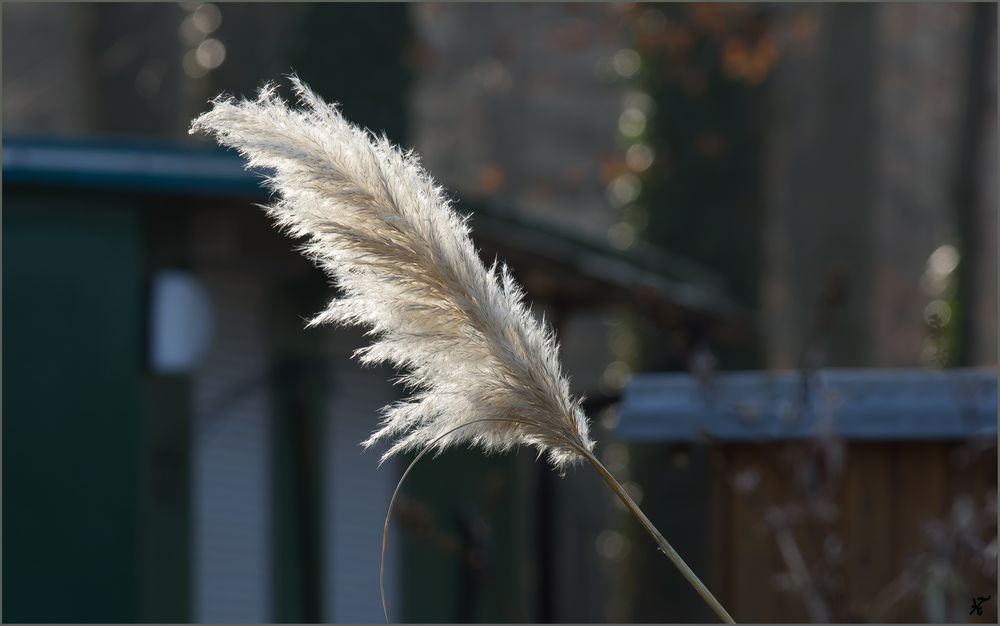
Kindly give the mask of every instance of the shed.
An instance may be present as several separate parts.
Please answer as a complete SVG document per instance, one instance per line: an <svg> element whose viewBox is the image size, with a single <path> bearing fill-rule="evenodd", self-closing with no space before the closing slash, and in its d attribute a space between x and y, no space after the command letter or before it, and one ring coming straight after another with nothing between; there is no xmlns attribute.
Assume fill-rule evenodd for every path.
<svg viewBox="0 0 1000 626"><path fill-rule="evenodd" d="M975 513L987 567L993 550L993 578L964 562L962 573L969 588L961 592L961 606L942 592L943 618L968 617L968 597L991 595L995 585L995 522L997 479L997 382L995 369L909 370L830 369L813 372L735 372L699 378L685 374L645 374L634 376L624 393L616 434L625 441L693 446L705 456L707 498L700 514L708 529L707 582L738 621L923 621L936 615L917 598L922 591L902 592L920 577L906 578L903 572L927 572L928 559L941 558L959 516ZM987 606L980 621L996 621L996 609ZM846 577L825 589L825 575Z"/></svg>
<svg viewBox="0 0 1000 626"><path fill-rule="evenodd" d="M321 275L300 257L252 204L268 197L234 152L162 142L7 137L3 138L5 331L8 360L21 364L5 372L6 571L7 617L112 621L371 621L379 618L376 558L381 518L397 475L388 467L376 472L377 453L361 456L356 444L373 424L375 409L397 398L385 372L362 370L347 358L361 335L301 333L301 315L318 310L330 295ZM681 325L708 318L740 323L742 313L710 271L650 247L623 252L470 201L477 245L510 261L533 299L543 300L561 313L613 303L653 308ZM192 277L211 304L216 332L197 364L187 371L161 372L154 367L156 299L181 273ZM401 604L407 620L433 619L422 612L456 590L442 589L433 598L409 601L392 585L393 569L415 589L430 576L407 566L405 554L389 558L390 606ZM520 540L545 541L553 526L552 499L528 497ZM544 568L539 594L515 561L523 547L503 544L496 557L517 581L501 593L547 597ZM503 492L508 499L534 493L541 474L512 472L512 461L504 469L522 484ZM55 586L75 590L64 615L46 593ZM459 458L470 481L497 462ZM455 499L428 479L424 491L431 500ZM97 572L89 557L66 559L66 554L91 555L111 565Z"/></svg>

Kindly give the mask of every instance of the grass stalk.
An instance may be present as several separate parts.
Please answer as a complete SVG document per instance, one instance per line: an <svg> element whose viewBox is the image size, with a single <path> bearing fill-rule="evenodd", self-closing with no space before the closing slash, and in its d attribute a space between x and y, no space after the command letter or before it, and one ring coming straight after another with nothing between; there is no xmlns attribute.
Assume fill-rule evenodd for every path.
<svg viewBox="0 0 1000 626"><path fill-rule="evenodd" d="M589 451L580 452L628 509L640 524L654 540L660 549L672 562L689 583L719 618L723 623L734 624L734 620L722 605L660 532L639 507L624 488L603 464Z"/></svg>
<svg viewBox="0 0 1000 626"><path fill-rule="evenodd" d="M731 616L644 513L618 481L591 451L578 445L570 444L583 456L654 540L660 549L674 564L689 583L723 623L734 624L735 622ZM389 503L384 523L381 549L379 583L380 595L386 623L390 623L384 590L384 569L391 515L403 483L416 464L427 454L434 449L434 441L421 450L405 469L396 486ZM519 423L517 419L487 418L472 421L458 426L442 434L438 439L443 439L455 431L475 423L497 421Z"/></svg>

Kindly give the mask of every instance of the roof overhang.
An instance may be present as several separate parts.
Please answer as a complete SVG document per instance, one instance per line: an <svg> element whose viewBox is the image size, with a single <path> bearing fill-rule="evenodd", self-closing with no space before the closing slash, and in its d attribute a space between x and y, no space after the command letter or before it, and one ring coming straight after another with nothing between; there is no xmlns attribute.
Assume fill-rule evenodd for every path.
<svg viewBox="0 0 1000 626"><path fill-rule="evenodd" d="M997 434L997 374L994 368L934 370L840 369L820 370L807 377L798 372L751 372L723 373L704 380L688 374L641 374L633 376L624 392L616 435L625 441L694 442L758 442L807 439L827 432L850 440L959 440L979 436L995 438Z"/></svg>
<svg viewBox="0 0 1000 626"><path fill-rule="evenodd" d="M718 276L693 262L641 243L628 251L614 250L605 242L493 208L484 201L462 202L459 208L473 213L474 237L486 256L498 255L506 259L532 294L567 306L597 306L628 302L641 307L650 307L679 319L690 314L740 323L747 318L743 309L728 297ZM263 202L269 195L261 185L265 173L245 170L245 161L234 152L208 145L126 140L76 140L6 136L3 141L3 182L7 184L237 198Z"/></svg>

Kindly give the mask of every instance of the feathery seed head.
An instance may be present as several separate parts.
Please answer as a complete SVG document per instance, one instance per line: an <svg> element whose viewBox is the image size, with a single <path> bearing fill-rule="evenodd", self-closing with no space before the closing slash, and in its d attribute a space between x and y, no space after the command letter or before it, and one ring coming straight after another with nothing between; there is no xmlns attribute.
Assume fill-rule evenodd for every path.
<svg viewBox="0 0 1000 626"><path fill-rule="evenodd" d="M333 278L344 293L310 322L367 326L375 341L355 355L365 364L389 363L406 371L403 382L415 391L409 398L384 408L380 427L363 443L367 446L385 438L393 441L383 459L402 451L467 443L488 450L505 450L520 444L535 446L560 470L593 448L586 419L562 374L554 334L534 318L523 303L524 295L505 265L484 266L473 246L466 221L452 209L442 190L420 166L415 154L402 152L388 141L355 127L295 77L290 78L302 107L291 108L277 95L274 84L264 87L255 101L218 98L210 110L193 121L190 132L206 131L247 158L248 168L267 167L275 172L267 181L279 199L267 210L281 228L293 236L306 238L305 253Z"/></svg>

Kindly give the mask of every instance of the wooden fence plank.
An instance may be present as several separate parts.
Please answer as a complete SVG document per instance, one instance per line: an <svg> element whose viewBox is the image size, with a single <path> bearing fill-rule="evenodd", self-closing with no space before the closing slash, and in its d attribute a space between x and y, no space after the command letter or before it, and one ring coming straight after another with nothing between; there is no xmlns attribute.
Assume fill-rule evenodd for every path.
<svg viewBox="0 0 1000 626"><path fill-rule="evenodd" d="M719 446L709 447L710 496L709 511L710 533L709 537L710 551L710 570L711 590L725 607L729 607L733 604L732 591L731 544L732 536L730 532L732 494L728 478L730 466L726 448Z"/></svg>
<svg viewBox="0 0 1000 626"><path fill-rule="evenodd" d="M813 515L809 514L809 505L821 496L820 488L823 477L814 462L816 454L815 446L796 442L788 444L782 456L785 463L785 470L782 474L783 500L787 503L793 503L797 506L800 517L797 522L793 520L791 531L798 551L810 577L809 583L814 591L808 593L813 594L819 593L817 589L821 582L817 577L817 567L823 556L823 544L826 537L834 527ZM788 622L808 622L812 620L806 591L799 591L788 596L793 601L787 610ZM823 599L821 606L826 610L826 618L822 621L828 621L833 618L833 608ZM807 481L807 474L812 474L816 482L803 485L799 481ZM818 609L814 608L815 614L819 616Z"/></svg>
<svg viewBox="0 0 1000 626"><path fill-rule="evenodd" d="M889 459L882 444L855 444L849 447L845 488L843 492L844 512L842 524L845 547L847 586L852 617L862 620L877 592L890 581L894 573L892 565L892 501L888 473Z"/></svg>
<svg viewBox="0 0 1000 626"><path fill-rule="evenodd" d="M997 536L996 517L984 513L988 503L997 497L997 448L984 449L971 443L966 445L954 448L948 458L950 469L950 491L945 516L950 516L957 501L962 498L969 498L980 516L980 524L974 533L984 544ZM960 574L967 584L970 597L964 615L970 612L972 596L993 596L989 601L982 604L983 615L971 614L967 621L975 623L997 623L997 583L996 576L987 576L980 566L967 557L959 565Z"/></svg>
<svg viewBox="0 0 1000 626"><path fill-rule="evenodd" d="M770 545L770 569L761 575L768 580L769 601L772 605L775 620L783 622L797 622L806 619L801 594L794 591L786 591L777 587L774 580L778 576L783 576L789 573L789 567L782 555L777 534L779 527L769 524L765 539ZM769 446L773 452L765 457L769 460L763 464L763 479L765 491L769 496L765 516L788 504L794 499L794 480L789 480L790 475L784 459L778 452L782 446ZM786 527L782 539L788 539L787 546L796 551L801 550L794 528Z"/></svg>
<svg viewBox="0 0 1000 626"><path fill-rule="evenodd" d="M823 593L833 621L883 620L897 622L925 622L919 588L894 605L887 615L875 613L888 593L887 588L903 571L908 559L927 551L924 526L931 519L948 519L956 495L973 497L980 510L996 492L996 450L988 450L973 461L964 463L954 442L856 442L849 445L845 469L832 495L841 516L828 524L810 515L792 528L795 544L814 578L828 534L839 535L843 548L840 569L844 585L843 596ZM801 594L781 592L772 585L773 575L787 569L772 532L764 526L768 509L795 501L804 506L809 490L798 484L795 460L813 452L804 447L781 449L778 445L727 444L713 452L712 585L738 621L805 622L811 619ZM971 588L994 589L997 581L966 562L960 569ZM970 622L996 623L996 604L985 603L983 616L970 616ZM978 530L984 543L996 536L995 524L987 524ZM737 485L752 483L758 481L753 490L740 489Z"/></svg>
<svg viewBox="0 0 1000 626"><path fill-rule="evenodd" d="M891 454L894 462L890 466L893 507L893 560L896 577L902 573L908 561L926 549L924 526L930 519L943 517L946 507L949 469L946 458L953 444L937 442L914 442L906 444L894 444L886 454ZM911 594L886 616L892 621L907 622L918 622L926 620L919 598Z"/></svg>
<svg viewBox="0 0 1000 626"><path fill-rule="evenodd" d="M773 543L763 522L767 507L770 502L769 486L761 466L762 457L760 448L756 446L741 446L730 453L732 476L738 482L755 474L760 478L754 488L742 494L739 489L734 489L730 509L732 513L730 535L732 580L732 609L734 618L741 622L758 622L771 620L774 616L770 576L775 559Z"/></svg>

